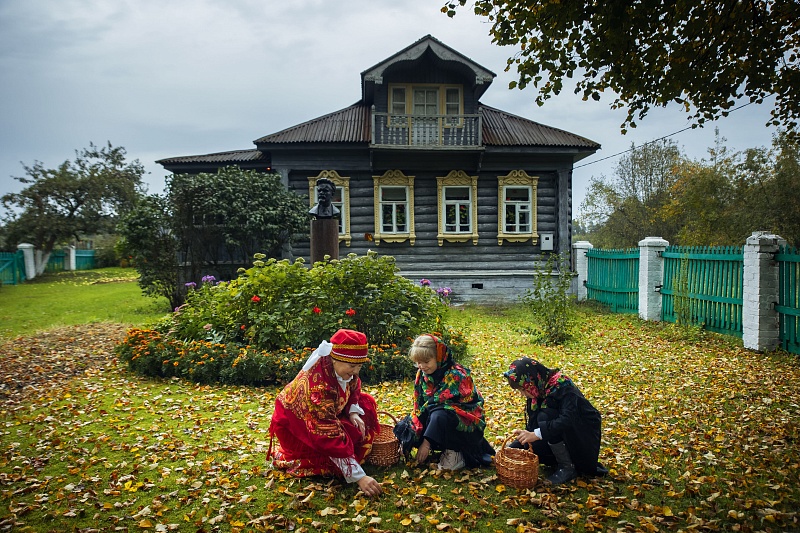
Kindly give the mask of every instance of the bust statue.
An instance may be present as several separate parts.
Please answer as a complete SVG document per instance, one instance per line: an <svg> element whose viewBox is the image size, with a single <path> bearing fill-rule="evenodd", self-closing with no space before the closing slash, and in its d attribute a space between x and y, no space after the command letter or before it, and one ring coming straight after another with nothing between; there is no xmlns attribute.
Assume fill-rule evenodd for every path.
<svg viewBox="0 0 800 533"><path fill-rule="evenodd" d="M340 212L338 208L332 204L333 198L336 191L336 186L333 181L327 178L321 178L316 181L317 203L314 207L309 210L309 214L318 219L322 219L338 217Z"/></svg>

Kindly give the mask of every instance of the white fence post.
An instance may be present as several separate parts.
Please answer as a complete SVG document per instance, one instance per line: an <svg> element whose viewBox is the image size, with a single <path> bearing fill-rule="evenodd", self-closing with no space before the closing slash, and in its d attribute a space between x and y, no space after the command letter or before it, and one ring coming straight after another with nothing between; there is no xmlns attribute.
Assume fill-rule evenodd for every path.
<svg viewBox="0 0 800 533"><path fill-rule="evenodd" d="M778 265L774 258L780 246L786 245L787 241L779 236L758 230L748 237L744 249L742 326L743 332L743 344L745 348L757 351L768 351L776 348L780 344L779 315L774 306L778 303L779 285Z"/></svg>
<svg viewBox="0 0 800 533"><path fill-rule="evenodd" d="M574 279L575 286L573 292L576 295L577 301L583 301L587 299L588 291L586 285L588 277L588 262L587 251L594 247L589 241L578 241L573 244L573 254L575 269L577 275Z"/></svg>
<svg viewBox="0 0 800 533"><path fill-rule="evenodd" d="M29 280L36 278L36 271L34 257L34 245L27 243L21 243L16 247L23 252L26 279Z"/></svg>
<svg viewBox="0 0 800 533"><path fill-rule="evenodd" d="M64 266L64 270L74 271L77 270L76 265L76 247L73 245L68 246L70 247L65 248L65 254L66 254Z"/></svg>
<svg viewBox="0 0 800 533"><path fill-rule="evenodd" d="M661 317L662 296L660 290L663 285L663 259L660 255L670 243L660 237L648 237L638 242L640 254L639 259L639 286L638 301L639 317L645 320L660 321Z"/></svg>

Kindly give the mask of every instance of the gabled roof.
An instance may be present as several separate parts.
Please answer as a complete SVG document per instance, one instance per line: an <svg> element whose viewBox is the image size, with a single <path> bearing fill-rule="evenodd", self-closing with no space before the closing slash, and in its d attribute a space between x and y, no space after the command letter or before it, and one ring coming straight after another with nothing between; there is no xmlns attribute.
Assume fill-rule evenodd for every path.
<svg viewBox="0 0 800 533"><path fill-rule="evenodd" d="M481 104L478 111L483 115L482 130L482 139L486 146L524 146L569 147L587 148L595 150L601 148L598 143L566 131L548 126ZM367 143L371 142L370 125L370 107L361 101L349 107L260 138L254 141L257 145L269 143Z"/></svg>
<svg viewBox="0 0 800 533"><path fill-rule="evenodd" d="M361 73L363 99L368 100L368 86L372 84L382 84L384 72L390 67L400 62L417 60L429 50L441 60L458 62L473 72L475 76L475 85L478 89L476 97L480 97L486 90L496 76L496 74L475 62L466 56L446 45L432 36L428 35Z"/></svg>

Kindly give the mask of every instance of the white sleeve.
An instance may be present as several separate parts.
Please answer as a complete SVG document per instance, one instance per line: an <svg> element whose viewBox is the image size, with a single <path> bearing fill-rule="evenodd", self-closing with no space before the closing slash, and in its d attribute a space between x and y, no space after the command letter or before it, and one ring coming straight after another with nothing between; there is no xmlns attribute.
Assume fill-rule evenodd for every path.
<svg viewBox="0 0 800 533"><path fill-rule="evenodd" d="M342 472L345 478L346 482L351 483L358 481L366 475L360 464L352 456L345 458L338 458L332 457L330 458L334 463Z"/></svg>
<svg viewBox="0 0 800 533"><path fill-rule="evenodd" d="M356 413L363 416L366 412L357 404L353 404L350 408L349 414Z"/></svg>
<svg viewBox="0 0 800 533"><path fill-rule="evenodd" d="M542 439L541 429L539 428L535 428L534 433L539 439Z"/></svg>

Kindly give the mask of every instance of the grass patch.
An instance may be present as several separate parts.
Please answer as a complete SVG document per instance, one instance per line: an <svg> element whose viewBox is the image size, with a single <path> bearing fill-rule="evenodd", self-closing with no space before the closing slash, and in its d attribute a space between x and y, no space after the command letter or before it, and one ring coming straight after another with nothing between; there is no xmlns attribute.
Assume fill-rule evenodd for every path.
<svg viewBox="0 0 800 533"><path fill-rule="evenodd" d="M500 485L493 468L447 473L411 464L365 469L383 484L385 494L372 502L360 496L355 486L328 479L291 479L270 468L264 457L269 446L268 425L278 387L259 388L202 386L179 380L151 380L129 373L113 359L109 338L120 331L86 328L53 331L26 352L31 366L15 375L39 372L36 367L59 367L72 353L92 363L69 374L4 397L0 412L0 529L20 531L365 531L459 532L612 531L793 531L799 529L800 487L800 365L797 358L783 352L755 354L717 334L680 336L667 325L643 322L633 315L615 315L581 305L577 338L561 346L538 346L525 333L531 318L522 307L465 307L451 310L453 323L467 325L472 372L486 399L488 440L498 446L512 429L522 425L523 401L505 385L502 375L509 362L525 354L568 373L603 415L602 463L612 471L608 478L581 479L567 486L519 491ZM365 388L378 399L380 409L399 417L411 409L411 382L389 383ZM12 344L21 353L25 338L0 346L0 354ZM91 343L92 334L103 336L107 341Z"/></svg>
<svg viewBox="0 0 800 533"><path fill-rule="evenodd" d="M138 274L135 270L116 267L82 271L69 271L49 274L18 285L3 286L0 290L0 338L29 334L59 326L108 322L128 324L140 324L160 318L171 310L165 297L157 299L144 296L137 283Z"/></svg>

